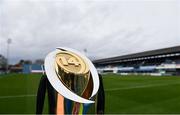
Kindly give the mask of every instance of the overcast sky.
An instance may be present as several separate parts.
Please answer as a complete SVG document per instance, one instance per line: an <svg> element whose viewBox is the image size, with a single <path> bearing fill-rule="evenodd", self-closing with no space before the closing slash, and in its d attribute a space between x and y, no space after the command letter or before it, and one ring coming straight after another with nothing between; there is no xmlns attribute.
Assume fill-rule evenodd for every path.
<svg viewBox="0 0 180 115"><path fill-rule="evenodd" d="M7 46L6 42L8 38L12 38L12 43L10 46L10 62L15 63L21 59L30 59L45 58L48 52L53 51L57 46L62 46L74 48L83 52L83 49L87 49L87 55L96 59L101 58L123 55L133 53L162 48L180 45L180 2L173 0L107 0L101 0L97 1L93 0L52 0L0 0L0 54L6 55Z"/></svg>

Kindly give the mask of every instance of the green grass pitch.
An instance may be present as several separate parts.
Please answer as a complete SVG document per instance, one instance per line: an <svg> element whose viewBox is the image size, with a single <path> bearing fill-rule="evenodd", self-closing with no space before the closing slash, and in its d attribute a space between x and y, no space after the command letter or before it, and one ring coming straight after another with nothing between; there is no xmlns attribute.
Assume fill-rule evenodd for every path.
<svg viewBox="0 0 180 115"><path fill-rule="evenodd" d="M155 113L169 114L176 113L180 113L180 77L166 76L167 77L137 76L123 76L111 74L106 74L108 75L103 75L103 79L105 92L105 96L106 100L105 105L105 113L124 113L122 114L131 113L139 113L143 114L148 113L150 114ZM0 113L35 113L36 98L36 94L41 74L10 74L8 75L0 75ZM44 113L47 113L47 100L45 104L45 109Z"/></svg>

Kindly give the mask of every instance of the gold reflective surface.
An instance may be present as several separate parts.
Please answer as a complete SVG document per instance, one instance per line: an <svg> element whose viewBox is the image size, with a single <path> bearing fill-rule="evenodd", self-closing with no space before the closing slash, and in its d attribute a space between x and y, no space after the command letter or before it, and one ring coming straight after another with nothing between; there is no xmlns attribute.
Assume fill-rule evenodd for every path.
<svg viewBox="0 0 180 115"><path fill-rule="evenodd" d="M56 56L56 62L60 68L67 72L67 73L78 74L85 74L89 72L89 68L87 64L82 58L75 54L71 52L65 51L61 51L61 53L58 53Z"/></svg>
<svg viewBox="0 0 180 115"><path fill-rule="evenodd" d="M90 73L88 65L82 58L75 54L71 52L67 51L62 51L56 55L56 59L55 66L56 73L61 81L67 88L75 93L80 96L88 99L91 95L93 87L92 79Z"/></svg>

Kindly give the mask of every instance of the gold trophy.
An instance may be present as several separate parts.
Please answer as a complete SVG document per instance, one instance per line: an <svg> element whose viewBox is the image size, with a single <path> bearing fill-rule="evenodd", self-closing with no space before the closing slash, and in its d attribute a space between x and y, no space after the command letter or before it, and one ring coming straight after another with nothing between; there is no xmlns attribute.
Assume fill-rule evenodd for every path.
<svg viewBox="0 0 180 115"><path fill-rule="evenodd" d="M88 114L97 113L96 104L97 106L97 94L99 87L99 77L97 71L91 61L85 56L79 52L73 49L60 47L54 51L48 54L46 58L45 59L45 70L48 80L56 92L56 114Z"/></svg>

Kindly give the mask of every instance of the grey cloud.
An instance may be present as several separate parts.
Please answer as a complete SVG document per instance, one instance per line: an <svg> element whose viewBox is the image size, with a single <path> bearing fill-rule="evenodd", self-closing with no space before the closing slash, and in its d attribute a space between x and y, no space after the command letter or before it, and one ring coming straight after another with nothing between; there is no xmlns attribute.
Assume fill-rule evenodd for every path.
<svg viewBox="0 0 180 115"><path fill-rule="evenodd" d="M179 11L179 5L177 1L143 1L145 0L139 1L100 1L63 1L54 0L50 1L48 0L44 1L40 0L2 0L0 3L1 7L0 22L1 29L0 34L0 53L6 56L6 42L7 38L12 38L13 41L11 45L11 63L16 63L20 58L31 59L44 58L47 53L59 46L64 46L73 48L82 51L86 48L88 52L87 55L93 58L101 58L121 55L143 51L178 45L180 45L179 32L179 22L178 17L180 16Z"/></svg>

